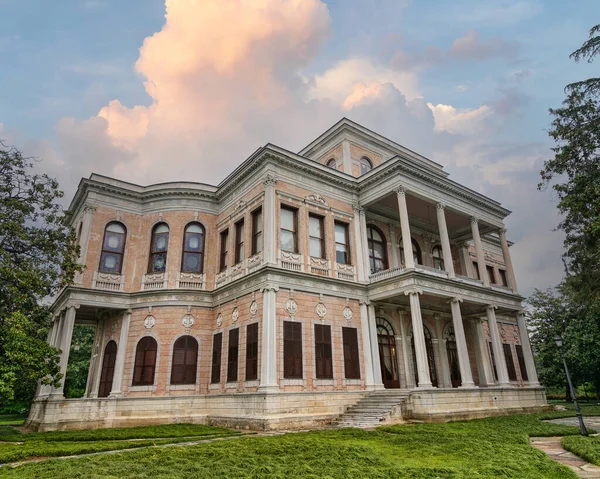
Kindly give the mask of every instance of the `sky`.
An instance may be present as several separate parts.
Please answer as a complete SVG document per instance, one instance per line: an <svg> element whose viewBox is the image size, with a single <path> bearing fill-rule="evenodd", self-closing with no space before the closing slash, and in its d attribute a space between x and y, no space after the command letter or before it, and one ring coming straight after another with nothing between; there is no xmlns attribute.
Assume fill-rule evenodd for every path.
<svg viewBox="0 0 600 479"><path fill-rule="evenodd" d="M538 191L539 173L545 160L551 158L552 143L547 134L551 119L547 108L560 106L567 83L597 75L597 64L576 64L567 57L583 42L600 15L600 1L580 0L576 9L563 0L328 0L58 0L0 0L0 93L0 140L40 159L35 168L57 178L70 201L80 179L94 172L145 185L177 179L217 184L257 148L270 142L295 152L345 116L443 165L453 179L500 202L513 213L506 219L516 277L522 295L556 285L562 279L562 234L555 230L560 219L552 190Z"/></svg>

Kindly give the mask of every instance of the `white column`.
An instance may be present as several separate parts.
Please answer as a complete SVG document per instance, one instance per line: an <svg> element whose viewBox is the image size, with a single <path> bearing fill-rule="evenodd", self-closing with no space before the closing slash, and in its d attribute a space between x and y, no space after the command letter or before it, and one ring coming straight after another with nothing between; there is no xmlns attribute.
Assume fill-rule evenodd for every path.
<svg viewBox="0 0 600 479"><path fill-rule="evenodd" d="M454 278L455 274L451 251L451 249L447 227L445 216L445 206L441 203L437 203L436 208L438 225L442 248L445 270L448 274L449 278Z"/></svg>
<svg viewBox="0 0 600 479"><path fill-rule="evenodd" d="M73 330L75 322L76 311L79 307L79 305L69 305L67 308L61 329L60 336L58 339L60 345L59 347L61 351L59 364L62 377L60 386L56 388L52 388L51 396L64 397L64 385L67 369Z"/></svg>
<svg viewBox="0 0 600 479"><path fill-rule="evenodd" d="M79 238L80 251L78 263L84 265L86 264L87 252L92 220L96 207L91 205L85 205L83 209L82 225L81 234ZM83 273L76 272L74 280L75 284L82 284Z"/></svg>
<svg viewBox="0 0 600 479"><path fill-rule="evenodd" d="M278 392L277 356L277 326L276 303L278 287L272 285L268 285L262 290L263 296L263 309L262 324L261 347L261 369L260 382L258 392Z"/></svg>
<svg viewBox="0 0 600 479"><path fill-rule="evenodd" d="M474 318L473 323L475 350L476 361L478 370L479 382L480 387L494 386L493 370L489 360L489 354L487 348L487 344L483 329L482 318Z"/></svg>
<svg viewBox="0 0 600 479"><path fill-rule="evenodd" d="M392 268L396 268L400 266L399 250L394 226L390 224L389 227L390 238L391 248L391 252Z"/></svg>
<svg viewBox="0 0 600 479"><path fill-rule="evenodd" d="M275 177L269 174L263 182L265 187L265 192L263 214L263 239L264 243L263 248L263 263L274 265L277 263L276 256L276 210L275 185L277 181ZM235 233L230 230L232 238ZM232 249L230 255L235 251Z"/></svg>
<svg viewBox="0 0 600 479"><path fill-rule="evenodd" d="M451 383L450 370L447 349L447 343L443 336L443 332L441 316L435 313L434 318L436 322L436 332L438 339L439 337L438 345L440 361L440 370L438 373L439 378L438 380L439 384L438 387L451 388Z"/></svg>
<svg viewBox="0 0 600 479"><path fill-rule="evenodd" d="M382 382L381 365L379 351L376 321L376 316L374 306L369 303L367 307L368 311L368 317L371 346L373 369L374 385L375 389L383 389L384 387Z"/></svg>
<svg viewBox="0 0 600 479"><path fill-rule="evenodd" d="M51 323L48 333L48 344L54 347L54 343L58 328L60 319L60 314L59 316L53 317ZM39 379L36 390L35 397L46 396L50 393L51 389L50 385L42 385Z"/></svg>
<svg viewBox="0 0 600 479"><path fill-rule="evenodd" d="M115 363L113 379L111 391L109 395L111 397L120 397L122 394L122 386L124 371L124 367L127 350L129 331L131 316L131 310L126 310L123 314L121 324L121 328Z"/></svg>
<svg viewBox="0 0 600 479"><path fill-rule="evenodd" d="M414 289L405 292L409 297L411 313L414 343L415 347L415 354L417 363L416 366L418 373L418 388L431 388L432 386L429 369L424 332L422 317L421 313L419 296L423 291Z"/></svg>
<svg viewBox="0 0 600 479"><path fill-rule="evenodd" d="M101 334L101 327L102 321L98 320L91 352L85 391L84 396L86 398L90 397L90 395L93 390L93 383L94 381L96 368L98 367L99 345L100 338Z"/></svg>
<svg viewBox="0 0 600 479"><path fill-rule="evenodd" d="M365 281L367 281L371 273L368 242L367 233L366 216L364 208L360 208L359 212L360 226L361 240L363 247L362 251L365 273Z"/></svg>
<svg viewBox="0 0 600 479"><path fill-rule="evenodd" d="M461 376L461 388L474 388L475 386L473 379L472 374L464 329L460 307L460 302L462 302L462 298L455 297L450 300L454 330L457 346L458 359Z"/></svg>
<svg viewBox="0 0 600 479"><path fill-rule="evenodd" d="M410 345L407 337L407 333L406 329L404 316L405 312L403 310L399 310L400 322L400 327L402 339L402 351L404 364L404 368L406 377L406 388L415 388L414 377L411 370L409 360L409 349Z"/></svg>
<svg viewBox="0 0 600 479"><path fill-rule="evenodd" d="M508 286L512 289L515 294L518 292L513 268L510 254L508 242L506 236L506 228L501 228L498 232L499 235L506 269Z"/></svg>
<svg viewBox="0 0 600 479"><path fill-rule="evenodd" d="M358 205L353 205L354 215L354 234L356 254L357 277L359 281L367 281L368 277L367 270L369 264L365 265L365 256L364 251L367 247L363 243L362 239L361 222L361 215L362 207Z"/></svg>
<svg viewBox="0 0 600 479"><path fill-rule="evenodd" d="M505 387L510 385L505 357L499 331L495 313L496 306L489 305L486 309L489 330L491 339L499 385Z"/></svg>
<svg viewBox="0 0 600 479"><path fill-rule="evenodd" d="M479 274L484 286L489 288L490 284L486 269L484 252L481 241L478 224L478 220L472 216L470 219L471 224L472 234L474 240L476 252L478 267Z"/></svg>
<svg viewBox="0 0 600 479"><path fill-rule="evenodd" d="M403 358L400 352L402 349L402 335L395 335L394 337L396 352L396 356L398 372L398 376L400 387L406 387L406 379L403 375L404 369Z"/></svg>
<svg viewBox="0 0 600 479"><path fill-rule="evenodd" d="M371 345L369 325L368 310L367 302L361 300L360 305L361 333L363 342L363 361L365 373L365 384L367 389L371 390L375 388L374 376L373 373L374 369L373 364L373 357Z"/></svg>
<svg viewBox="0 0 600 479"><path fill-rule="evenodd" d="M517 315L517 320L525 364L528 378L528 382L530 386L540 386L536 369L527 328L524 312L519 312Z"/></svg>
<svg viewBox="0 0 600 479"><path fill-rule="evenodd" d="M345 140L342 142L343 160L343 172L352 175L352 164L350 144L349 140Z"/></svg>
<svg viewBox="0 0 600 479"><path fill-rule="evenodd" d="M92 381L88 393L88 397L93 398L97 398L99 384L101 377L102 368L104 356L104 343L106 327L106 323L107 319L105 317L101 317L98 324L99 332L98 342L96 346L97 350L96 355L96 366L93 372Z"/></svg>
<svg viewBox="0 0 600 479"><path fill-rule="evenodd" d="M412 251L412 246L410 228L406 199L406 193L404 187L401 187L396 190L398 202L402 239L405 261L405 266L408 270L415 267Z"/></svg>
<svg viewBox="0 0 600 479"><path fill-rule="evenodd" d="M473 271L473 265L470 259L469 250L468 251L469 246L467 242L460 243L459 253L459 257L461 265L462 274L470 278L477 278Z"/></svg>

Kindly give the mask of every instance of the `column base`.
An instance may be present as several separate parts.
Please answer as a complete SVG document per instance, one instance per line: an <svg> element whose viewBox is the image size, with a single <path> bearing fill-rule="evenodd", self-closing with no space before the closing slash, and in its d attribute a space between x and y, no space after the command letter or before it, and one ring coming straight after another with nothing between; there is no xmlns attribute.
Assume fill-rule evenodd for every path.
<svg viewBox="0 0 600 479"><path fill-rule="evenodd" d="M436 389L438 388L434 387L432 383L419 383L419 385L415 388L419 390L426 389Z"/></svg>
<svg viewBox="0 0 600 479"><path fill-rule="evenodd" d="M123 395L121 391L117 391L115 392L111 392L108 397L108 399L115 399L123 397Z"/></svg>
<svg viewBox="0 0 600 479"><path fill-rule="evenodd" d="M50 400L61 400L65 399L63 390L59 392L53 392L49 394L48 394L47 398Z"/></svg>
<svg viewBox="0 0 600 479"><path fill-rule="evenodd" d="M500 388L514 387L509 383L499 383L495 385L495 387Z"/></svg>
<svg viewBox="0 0 600 479"><path fill-rule="evenodd" d="M267 393L265 394L274 393L278 393L279 391L279 386L275 385L266 385L264 386L260 386L257 390L258 393Z"/></svg>
<svg viewBox="0 0 600 479"><path fill-rule="evenodd" d="M457 388L461 389L476 389L479 387L474 383L468 383L464 384L460 384L462 385Z"/></svg>

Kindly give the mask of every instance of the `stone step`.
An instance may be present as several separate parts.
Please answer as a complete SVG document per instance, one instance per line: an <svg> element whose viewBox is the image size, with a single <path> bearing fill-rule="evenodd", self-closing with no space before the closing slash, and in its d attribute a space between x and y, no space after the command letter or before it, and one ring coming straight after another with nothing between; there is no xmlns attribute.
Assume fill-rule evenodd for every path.
<svg viewBox="0 0 600 479"><path fill-rule="evenodd" d="M379 426L392 409L404 403L409 394L405 391L394 390L394 391L387 390L385 391L376 391L361 399L347 410L335 423L336 427L346 427L367 428Z"/></svg>

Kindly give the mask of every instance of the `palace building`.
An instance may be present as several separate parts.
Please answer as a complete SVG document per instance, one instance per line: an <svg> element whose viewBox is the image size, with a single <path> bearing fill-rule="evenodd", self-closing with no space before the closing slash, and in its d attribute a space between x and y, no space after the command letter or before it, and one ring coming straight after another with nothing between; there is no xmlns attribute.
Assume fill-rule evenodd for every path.
<svg viewBox="0 0 600 479"><path fill-rule="evenodd" d="M64 399L63 387L39 386L27 424L38 430L89 428L188 422L263 429L310 427L319 424L361 425L411 419L434 421L535 410L547 406L543 388L539 386L503 221L509 213L501 204L451 180L440 165L345 118L297 153L269 144L254 153L217 186L193 182L176 182L142 186L95 174L82 180L70 207L85 270L55 298L49 343L61 350L61 373L66 373L74 324L94 325L96 330L85 395L78 399Z"/></svg>

